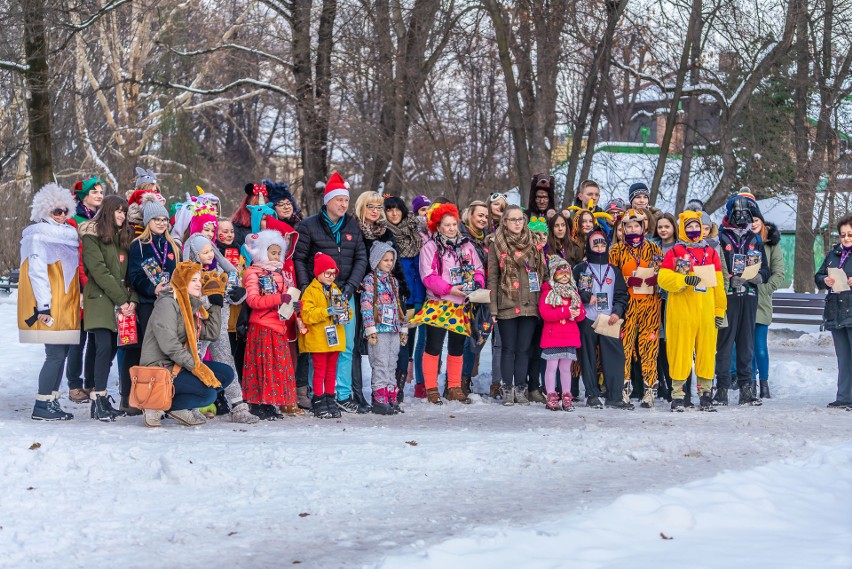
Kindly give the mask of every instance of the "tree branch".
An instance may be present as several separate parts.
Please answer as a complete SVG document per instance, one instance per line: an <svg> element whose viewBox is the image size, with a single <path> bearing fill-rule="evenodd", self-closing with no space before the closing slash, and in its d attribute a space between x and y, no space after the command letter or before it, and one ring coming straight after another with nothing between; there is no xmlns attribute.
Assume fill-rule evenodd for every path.
<svg viewBox="0 0 852 569"><path fill-rule="evenodd" d="M178 56L187 57L202 55L212 53L224 49L232 49L262 56L288 68L292 70L292 64L279 57L267 52L237 44L224 44L219 46L192 51L181 51L166 45L167 49Z"/></svg>
<svg viewBox="0 0 852 569"><path fill-rule="evenodd" d="M30 69L29 65L16 63L11 61L0 60L0 70L4 70L13 71L21 73L27 73Z"/></svg>
<svg viewBox="0 0 852 569"><path fill-rule="evenodd" d="M270 83L249 78L242 78L222 86L209 89L202 89L168 82L150 81L146 83L153 85L163 87L176 89L193 94L208 95L218 95L244 85L250 85L280 94L292 102L296 102L297 98L284 88Z"/></svg>

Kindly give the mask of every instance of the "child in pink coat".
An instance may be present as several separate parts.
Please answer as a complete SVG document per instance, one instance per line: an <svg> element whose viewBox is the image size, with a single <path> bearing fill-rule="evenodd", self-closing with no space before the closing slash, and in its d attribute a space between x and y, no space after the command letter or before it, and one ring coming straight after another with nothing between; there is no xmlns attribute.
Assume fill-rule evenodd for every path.
<svg viewBox="0 0 852 569"><path fill-rule="evenodd" d="M572 275L568 262L554 254L550 259L549 265L551 277L542 287L539 304L539 313L544 322L541 340L542 357L546 362L545 382L547 394L546 407L551 410L574 411L572 396L570 391L571 363L577 360L577 349L580 345L580 334L577 322L585 319L585 311ZM563 382L563 391L561 401L556 388L556 373L558 368Z"/></svg>

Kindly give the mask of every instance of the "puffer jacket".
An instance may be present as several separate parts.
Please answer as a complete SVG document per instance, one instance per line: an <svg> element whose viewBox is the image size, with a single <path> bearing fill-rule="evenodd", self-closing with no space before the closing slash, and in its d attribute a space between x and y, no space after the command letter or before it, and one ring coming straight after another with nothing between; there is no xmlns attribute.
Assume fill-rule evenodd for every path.
<svg viewBox="0 0 852 569"><path fill-rule="evenodd" d="M770 277L768 281L758 286L758 307L756 319L756 324L770 325L772 318L772 294L782 286L785 278L785 267L782 250L779 244L781 237L776 225L771 223L765 223L768 231L767 239L764 243L764 251L769 264Z"/></svg>
<svg viewBox="0 0 852 569"><path fill-rule="evenodd" d="M187 340L185 323L177 301L170 289L160 294L155 303L145 331L139 365L147 366L170 367L176 363L189 372L195 367L193 356L186 346ZM221 307L211 305L207 310L209 315L207 319L201 320L200 330L197 341L215 341L220 336L221 320ZM202 307L201 299L189 297L194 313Z"/></svg>
<svg viewBox="0 0 852 569"><path fill-rule="evenodd" d="M818 290L828 290L825 303L824 316L825 329L833 330L852 327L852 291L833 293L823 280L828 276L828 268L839 268L842 255L842 246L838 243L827 254L820 268L815 275L815 282ZM852 276L852 258L848 258L842 267L847 277Z"/></svg>
<svg viewBox="0 0 852 569"><path fill-rule="evenodd" d="M430 238L425 244L420 255L420 273L427 292L427 298L434 300L443 300L462 305L466 300L465 296L451 294L451 269L461 266L460 261L474 265L474 279L481 287L485 287L485 275L483 266L473 245L468 240L461 245L463 259L457 261L451 253L446 253L439 259L437 243Z"/></svg>
<svg viewBox="0 0 852 569"><path fill-rule="evenodd" d="M346 213L341 233L341 242L338 246L329 228L322 218L321 213L304 219L298 228L299 238L293 258L295 265L299 290L305 290L313 278L313 258L318 251L330 255L336 262L339 272L335 282L341 290L346 292L347 285L352 293L358 289L367 271L368 265L368 254L357 219Z"/></svg>
<svg viewBox="0 0 852 569"><path fill-rule="evenodd" d="M540 344L540 348L550 348L579 347L581 343L579 329L577 323L585 318L585 309L581 302L578 308L580 312L576 319L572 318L570 311L570 305L566 304L558 307L552 306L545 302L548 293L552 290L550 285L547 281L543 286L539 303L539 313L544 322Z"/></svg>

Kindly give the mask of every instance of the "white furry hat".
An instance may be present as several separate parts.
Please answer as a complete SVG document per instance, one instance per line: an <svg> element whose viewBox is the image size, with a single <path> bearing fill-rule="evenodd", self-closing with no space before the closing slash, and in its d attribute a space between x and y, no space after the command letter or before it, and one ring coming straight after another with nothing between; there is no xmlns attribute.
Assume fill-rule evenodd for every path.
<svg viewBox="0 0 852 569"><path fill-rule="evenodd" d="M261 262L265 262L269 260L267 250L271 245L276 244L280 246L282 250L282 261L287 253L287 243L281 234L275 230L263 230L258 233L247 235L245 242L245 247L253 262L257 261Z"/></svg>
<svg viewBox="0 0 852 569"><path fill-rule="evenodd" d="M51 219L51 212L55 209L67 209L69 217L73 216L76 211L76 204L71 190L62 187L55 183L48 183L41 188L35 195L33 199L30 219L35 222L39 222L45 219Z"/></svg>

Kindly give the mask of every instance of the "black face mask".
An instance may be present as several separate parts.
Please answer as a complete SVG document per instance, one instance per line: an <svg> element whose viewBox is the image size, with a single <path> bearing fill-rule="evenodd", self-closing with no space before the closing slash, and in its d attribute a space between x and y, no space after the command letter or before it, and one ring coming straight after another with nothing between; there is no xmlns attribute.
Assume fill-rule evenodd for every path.
<svg viewBox="0 0 852 569"><path fill-rule="evenodd" d="M749 228L754 220L750 209L747 200L743 198L734 200L728 218L729 223L733 226L742 229Z"/></svg>
<svg viewBox="0 0 852 569"><path fill-rule="evenodd" d="M586 258L589 263L602 265L609 263L609 250L608 243L604 252L599 253L592 250L592 240L603 240L606 245L606 239L603 233L599 231L593 231L586 237Z"/></svg>

